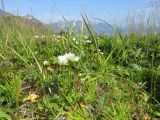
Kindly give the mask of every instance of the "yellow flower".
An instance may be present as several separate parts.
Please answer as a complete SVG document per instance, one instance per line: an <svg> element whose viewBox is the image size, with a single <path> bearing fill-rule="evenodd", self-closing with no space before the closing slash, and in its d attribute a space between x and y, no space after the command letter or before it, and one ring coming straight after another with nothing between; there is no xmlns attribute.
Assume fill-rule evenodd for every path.
<svg viewBox="0 0 160 120"><path fill-rule="evenodd" d="M40 37L37 35L33 37L36 38L36 39Z"/></svg>
<svg viewBox="0 0 160 120"><path fill-rule="evenodd" d="M49 67L47 67L47 71L53 72L55 70L53 68Z"/></svg>
<svg viewBox="0 0 160 120"><path fill-rule="evenodd" d="M33 93L31 94L30 94L22 100L25 102L26 101L36 102L36 100L40 97L34 93Z"/></svg>

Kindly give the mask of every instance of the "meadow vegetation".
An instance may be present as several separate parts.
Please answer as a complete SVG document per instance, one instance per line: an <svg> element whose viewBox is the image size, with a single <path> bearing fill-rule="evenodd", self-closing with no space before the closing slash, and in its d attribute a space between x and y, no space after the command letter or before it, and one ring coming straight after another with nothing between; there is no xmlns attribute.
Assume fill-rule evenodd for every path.
<svg viewBox="0 0 160 120"><path fill-rule="evenodd" d="M160 83L160 35L153 32L146 32L142 34L133 31L126 35L122 35L116 28L113 35L109 36L105 35L96 35L89 25L87 17L82 15L83 25L88 30L88 34L83 33L83 27L78 35L73 29L72 25L69 26L68 31L61 35L57 35L47 26L26 21L19 17L1 17L0 20L0 120L33 120L49 119L58 120L149 120L151 119L156 120L160 119L160 105L159 101L160 97L159 91Z"/></svg>

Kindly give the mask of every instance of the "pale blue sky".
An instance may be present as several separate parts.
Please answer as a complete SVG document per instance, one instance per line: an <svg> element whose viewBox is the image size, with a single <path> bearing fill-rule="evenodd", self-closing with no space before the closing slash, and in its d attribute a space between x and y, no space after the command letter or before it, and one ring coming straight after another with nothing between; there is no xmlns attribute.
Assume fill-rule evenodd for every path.
<svg viewBox="0 0 160 120"><path fill-rule="evenodd" d="M4 0L5 10L14 14L16 14L16 11L18 11L20 15L32 14L34 16L40 20L46 23L50 21L55 21L62 20L61 14L66 18L70 20L76 20L81 19L80 15L81 11L86 13L88 17L95 17L103 19L109 19L110 22L114 19L120 20L125 17L128 13L128 11L133 11L142 7L147 7L149 3L150 0Z"/></svg>

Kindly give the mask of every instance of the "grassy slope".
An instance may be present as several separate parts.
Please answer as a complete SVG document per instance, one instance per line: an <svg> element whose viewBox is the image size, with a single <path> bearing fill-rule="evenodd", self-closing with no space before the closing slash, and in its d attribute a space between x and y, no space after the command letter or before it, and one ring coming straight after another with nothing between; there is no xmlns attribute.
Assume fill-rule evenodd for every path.
<svg viewBox="0 0 160 120"><path fill-rule="evenodd" d="M145 87L141 83L147 82L147 86L160 80L160 71L159 67L160 63L159 58L160 60L160 45L159 36L151 35L141 37L135 34L130 35L122 38L116 34L110 37L104 36L98 36L94 35L87 38L82 35L76 35L72 29L65 35L57 37L43 25L36 25L31 22L22 20L19 18L1 18L0 41L0 118L3 119L43 119L73 119L77 120L98 119L112 120L145 119L155 118L158 114L158 108L152 106L150 101L155 101L144 91ZM67 66L62 66L57 63L57 57L66 53L67 52L72 52L81 58L78 62L70 62ZM34 35L43 35L47 36L44 38L35 38ZM32 94L37 95L35 99L27 97ZM152 96L157 96L156 91L152 89ZM47 65L43 65L43 61L47 60L50 63ZM86 39L92 41L91 43L85 43Z"/></svg>

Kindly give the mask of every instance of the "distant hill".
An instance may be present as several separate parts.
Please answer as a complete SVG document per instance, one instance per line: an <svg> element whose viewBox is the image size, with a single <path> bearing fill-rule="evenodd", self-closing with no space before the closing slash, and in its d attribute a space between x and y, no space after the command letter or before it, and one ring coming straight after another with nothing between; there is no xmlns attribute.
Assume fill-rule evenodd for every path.
<svg viewBox="0 0 160 120"><path fill-rule="evenodd" d="M0 9L0 16L14 16L10 13L8 12L6 12Z"/></svg>
<svg viewBox="0 0 160 120"><path fill-rule="evenodd" d="M28 26L33 26L34 23L34 26L38 27L39 26L45 26L46 28L46 25L39 20L33 16L28 14L29 15L21 16L15 16L12 14L8 12L6 12L2 10L0 10L0 17L8 16L11 17L6 19L13 21L12 22L14 21L13 18L17 18L21 21L25 21L26 27L28 23ZM94 31L99 34L112 34L112 32L111 28L104 23L101 22L97 23L91 22L91 24L93 31ZM62 30L66 30L67 32L68 24L65 23L65 21L57 21L59 22L50 23L49 25L52 29L53 27L54 32L57 33L58 33ZM72 24L76 32L79 32L82 24L82 21L79 20L77 21L72 20L68 22L71 24ZM85 25L84 26L84 32L87 32L87 28L86 30Z"/></svg>
<svg viewBox="0 0 160 120"><path fill-rule="evenodd" d="M54 32L57 33L58 33L62 30L66 30L67 28L66 23L62 21L57 21L59 22L50 23L49 25L52 29L53 27Z"/></svg>
<svg viewBox="0 0 160 120"><path fill-rule="evenodd" d="M43 23L41 21L31 15L28 14L28 15L23 16L23 17L36 23Z"/></svg>
<svg viewBox="0 0 160 120"><path fill-rule="evenodd" d="M12 19L17 19L21 22L23 21L24 24L30 28L33 26L35 26L35 28L43 28L48 26L46 25L39 20L33 16L28 14L29 15L21 16L15 16L12 14L8 12L6 12L0 9L0 17L10 17L6 19L10 21L10 23L14 24L12 23L16 22ZM74 30L78 33L80 30L82 23L82 21L78 20L79 21L72 20L68 22L70 23L66 25L65 21L60 21L52 23L49 24L50 27L54 29L52 30L56 33L60 33L61 30L63 30L67 31L69 24L70 24L74 27ZM102 22L91 22L91 27L94 32L98 34L106 34L111 35L113 32L111 28L104 23ZM126 27L122 27L124 28L121 28L121 32L124 33L128 32ZM84 24L84 32L86 33L88 32Z"/></svg>
<svg viewBox="0 0 160 120"><path fill-rule="evenodd" d="M111 28L104 23L100 22L98 23L94 23L92 22L90 23L91 25L92 30L98 34L102 34L100 33L105 34L112 34L112 32ZM62 30L67 30L67 29L69 25L66 23L62 21L58 21L58 22L51 23L50 26L53 27L54 32L58 33L59 32ZM80 29L82 24L82 21L78 20L80 21L75 21L71 20L73 21L69 21L69 24L73 26L75 31L78 32L79 32ZM88 31L87 30L85 26L84 24L84 31Z"/></svg>
<svg viewBox="0 0 160 120"><path fill-rule="evenodd" d="M32 32L31 31L39 33L39 32L43 34L48 30L48 25L42 24L44 23L38 22L36 20L36 22L32 20L24 18L25 17L17 16L10 16L2 15L4 16L0 16L0 32L2 31L6 28L13 30L16 29L20 29L28 31Z"/></svg>
<svg viewBox="0 0 160 120"><path fill-rule="evenodd" d="M19 17L24 18L31 21L35 23L41 23L42 25L42 22L31 15L24 15L26 16L21 16ZM16 16L8 12L4 11L0 9L0 14L1 18L3 16L9 16L12 17L10 16L14 17L12 16L16 17Z"/></svg>
<svg viewBox="0 0 160 120"><path fill-rule="evenodd" d="M1 27L0 29L2 30L4 25L10 27L10 28L14 28L16 27L23 28L21 27L31 30L40 31L44 31L46 30L48 26L42 23L41 21L30 15L22 16L16 16L8 12L4 11L0 9L0 19L3 21L0 21L0 27Z"/></svg>

